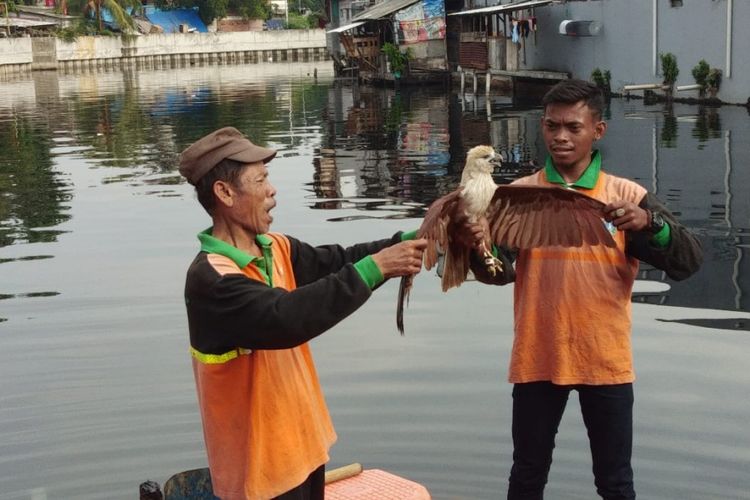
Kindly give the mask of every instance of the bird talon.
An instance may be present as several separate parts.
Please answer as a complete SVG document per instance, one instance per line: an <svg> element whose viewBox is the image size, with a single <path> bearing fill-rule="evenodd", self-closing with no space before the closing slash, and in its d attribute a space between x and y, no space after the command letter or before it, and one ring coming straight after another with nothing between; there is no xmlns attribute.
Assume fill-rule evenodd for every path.
<svg viewBox="0 0 750 500"><path fill-rule="evenodd" d="M486 267L488 272L492 277L496 276L498 272L502 272L503 268L502 261L492 255L488 253L485 253L484 258L484 263Z"/></svg>

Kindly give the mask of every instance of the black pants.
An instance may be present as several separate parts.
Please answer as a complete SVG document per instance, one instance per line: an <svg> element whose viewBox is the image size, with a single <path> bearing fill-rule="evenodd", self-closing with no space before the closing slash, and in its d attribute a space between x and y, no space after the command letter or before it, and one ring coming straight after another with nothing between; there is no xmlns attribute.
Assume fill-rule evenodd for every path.
<svg viewBox="0 0 750 500"><path fill-rule="evenodd" d="M325 466L323 465L310 474L304 482L298 486L275 498L274 500L324 500L325 478Z"/></svg>
<svg viewBox="0 0 750 500"><path fill-rule="evenodd" d="M598 495L607 500L635 500L631 462L632 446L632 423L633 391L632 384L597 386L584 385L560 386L547 382L514 384L513 393L513 414L512 433L514 446L513 463L509 481L508 500L541 500L551 464L555 437L571 390L577 390L583 419L587 429L593 462L593 471Z"/></svg>

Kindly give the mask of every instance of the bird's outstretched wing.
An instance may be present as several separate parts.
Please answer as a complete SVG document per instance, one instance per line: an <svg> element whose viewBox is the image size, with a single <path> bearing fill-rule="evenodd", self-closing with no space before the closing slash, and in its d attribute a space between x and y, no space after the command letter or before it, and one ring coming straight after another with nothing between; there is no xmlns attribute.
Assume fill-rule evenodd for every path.
<svg viewBox="0 0 750 500"><path fill-rule="evenodd" d="M429 241L423 255L424 267L428 270L435 266L440 252L450 252L450 247L455 247L456 252L464 251L468 252L469 245L456 245L460 242L451 242L448 233L450 224L460 206L460 188L432 202L428 209L417 233L417 238L424 238ZM397 305L397 326L402 336L404 332L403 323L403 316L404 304L408 302L409 295L413 282L414 276L403 276L400 283ZM468 271L468 259L465 267Z"/></svg>
<svg viewBox="0 0 750 500"><path fill-rule="evenodd" d="M574 190L555 187L512 185L502 185L497 187L487 212L491 238L495 245L520 249L549 246L579 247L583 245L602 245L615 248L615 241L603 221L605 204ZM458 220L462 206L459 189L435 201L430 207L418 232L418 237L428 239L429 243L424 253L424 267L430 270L437 262L439 250L445 252L445 263L442 282L443 291L461 284L467 277L472 242L459 242L449 237L450 225ZM397 326L403 336L403 309L413 282L413 276L402 277L397 306Z"/></svg>
<svg viewBox="0 0 750 500"><path fill-rule="evenodd" d="M424 267L429 270L437 264L439 250L444 251L448 248L449 240L449 235L448 231L450 223L455 217L456 212L460 205L460 194L461 190L458 189L434 201L428 209L417 233L417 238L424 238L428 240L428 245L424 253Z"/></svg>
<svg viewBox="0 0 750 500"><path fill-rule="evenodd" d="M499 246L521 249L548 246L579 247L583 245L603 245L614 248L615 241L603 221L605 203L574 190L555 187L549 187L514 185L502 185L497 187L487 213L492 241Z"/></svg>

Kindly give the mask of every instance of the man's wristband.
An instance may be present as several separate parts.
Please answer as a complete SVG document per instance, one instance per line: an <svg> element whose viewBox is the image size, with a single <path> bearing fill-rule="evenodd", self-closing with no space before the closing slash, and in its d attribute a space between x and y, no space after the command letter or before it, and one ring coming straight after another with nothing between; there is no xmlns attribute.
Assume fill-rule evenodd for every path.
<svg viewBox="0 0 750 500"><path fill-rule="evenodd" d="M648 233L653 244L660 248L666 248L669 244L671 240L671 229L669 225L660 214L654 212L646 208L649 224L644 230L644 231Z"/></svg>
<svg viewBox="0 0 750 500"><path fill-rule="evenodd" d="M645 230L653 235L654 235L662 231L666 223L663 218L660 214L649 209L646 209L647 214L648 218L648 225Z"/></svg>

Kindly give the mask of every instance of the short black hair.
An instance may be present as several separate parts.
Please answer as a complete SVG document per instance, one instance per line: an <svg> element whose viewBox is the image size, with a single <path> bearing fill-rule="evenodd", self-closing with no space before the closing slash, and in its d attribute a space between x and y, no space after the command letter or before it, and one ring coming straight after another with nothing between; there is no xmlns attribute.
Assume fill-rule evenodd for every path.
<svg viewBox="0 0 750 500"><path fill-rule="evenodd" d="M578 79L568 79L560 82L553 86L543 97L542 102L545 111L549 104L573 104L583 101L589 108L592 112L597 120L601 120L605 106L605 101L603 93L598 86L590 82Z"/></svg>
<svg viewBox="0 0 750 500"><path fill-rule="evenodd" d="M216 204L216 200L213 191L213 186L215 182L220 181L226 182L233 186L237 187L239 178L243 171L246 165L240 162L229 159L224 159L200 178L196 185L196 191L198 200L207 212L212 216Z"/></svg>

